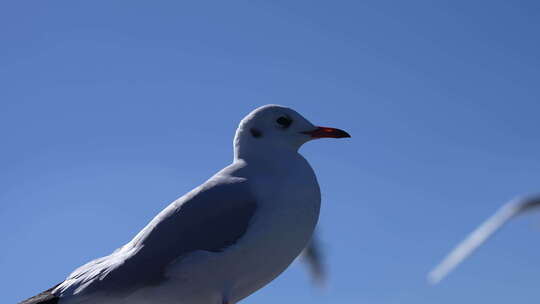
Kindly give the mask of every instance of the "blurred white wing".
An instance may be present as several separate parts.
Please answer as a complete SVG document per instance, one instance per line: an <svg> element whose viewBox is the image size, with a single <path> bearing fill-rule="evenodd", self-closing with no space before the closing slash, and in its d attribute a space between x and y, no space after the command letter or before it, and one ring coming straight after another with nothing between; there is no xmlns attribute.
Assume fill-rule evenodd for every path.
<svg viewBox="0 0 540 304"><path fill-rule="evenodd" d="M463 241L437 266L428 274L428 281L433 284L437 284L441 280L491 236L509 220L517 215L540 206L540 195L517 199L511 201L502 207L475 230Z"/></svg>
<svg viewBox="0 0 540 304"><path fill-rule="evenodd" d="M309 269L314 283L320 286L324 285L326 278L326 269L324 261L324 255L322 251L322 246L320 242L318 237L317 232L315 232L309 244L303 251L301 256L303 261L305 262Z"/></svg>

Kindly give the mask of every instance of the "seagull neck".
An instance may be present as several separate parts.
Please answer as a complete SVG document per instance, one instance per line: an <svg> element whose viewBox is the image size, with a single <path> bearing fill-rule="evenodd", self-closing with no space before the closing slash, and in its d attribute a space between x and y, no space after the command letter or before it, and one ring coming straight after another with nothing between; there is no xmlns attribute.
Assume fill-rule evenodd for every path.
<svg viewBox="0 0 540 304"><path fill-rule="evenodd" d="M280 166L280 164L285 163L289 161L298 157L298 150L290 149L283 147L267 147L263 146L251 147L252 149L245 148L243 149L237 146L236 145L234 152L234 161L243 160L248 163L259 163L264 164L268 166Z"/></svg>

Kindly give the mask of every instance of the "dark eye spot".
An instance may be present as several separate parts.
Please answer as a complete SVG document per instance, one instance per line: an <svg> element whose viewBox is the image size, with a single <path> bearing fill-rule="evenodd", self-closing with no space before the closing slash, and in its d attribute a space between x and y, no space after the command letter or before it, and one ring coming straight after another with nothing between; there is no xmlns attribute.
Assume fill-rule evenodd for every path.
<svg viewBox="0 0 540 304"><path fill-rule="evenodd" d="M258 138L262 137L262 134L258 129L252 128L250 130L251 135L256 138Z"/></svg>
<svg viewBox="0 0 540 304"><path fill-rule="evenodd" d="M291 125L292 121L290 118L284 116L280 116L276 121L278 124L284 128L288 128Z"/></svg>

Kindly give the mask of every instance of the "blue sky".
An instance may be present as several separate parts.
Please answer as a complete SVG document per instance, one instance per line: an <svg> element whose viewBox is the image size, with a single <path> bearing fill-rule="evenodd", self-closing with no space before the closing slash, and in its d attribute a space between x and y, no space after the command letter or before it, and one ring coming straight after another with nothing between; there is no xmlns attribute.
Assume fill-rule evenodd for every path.
<svg viewBox="0 0 540 304"><path fill-rule="evenodd" d="M512 223L439 286L427 286L425 274L468 232L514 195L540 191L540 121L540 59L540 6L534 1L254 1L145 2L141 1L43 2L6 1L0 4L0 138L0 228L3 246L0 252L2 302L13 303L58 283L79 264L107 254L126 242L168 203L205 180L232 160L232 137L238 121L255 107L272 102L292 107L316 124L339 127L352 133L352 140L323 140L307 144L301 151L316 170L322 190L323 205L320 226L331 276L324 291L313 288L301 264L294 264L286 273L243 303L417 303L537 303L540 274L539 215L525 216Z"/></svg>

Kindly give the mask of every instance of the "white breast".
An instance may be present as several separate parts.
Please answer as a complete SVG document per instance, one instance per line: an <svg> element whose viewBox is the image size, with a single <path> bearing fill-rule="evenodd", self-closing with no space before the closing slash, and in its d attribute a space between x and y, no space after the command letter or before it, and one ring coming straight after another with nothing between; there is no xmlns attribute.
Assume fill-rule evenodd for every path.
<svg viewBox="0 0 540 304"><path fill-rule="evenodd" d="M285 168L274 168L283 174L260 175L249 179L258 200L257 203L260 207L252 224L249 231L238 245L243 248L242 261L243 266L237 265L244 270L243 276L239 276L231 290L231 296L235 302L249 295L267 284L285 270L301 252L309 242L318 219L320 207L320 190L314 172L305 160L299 154L296 160L287 164Z"/></svg>

